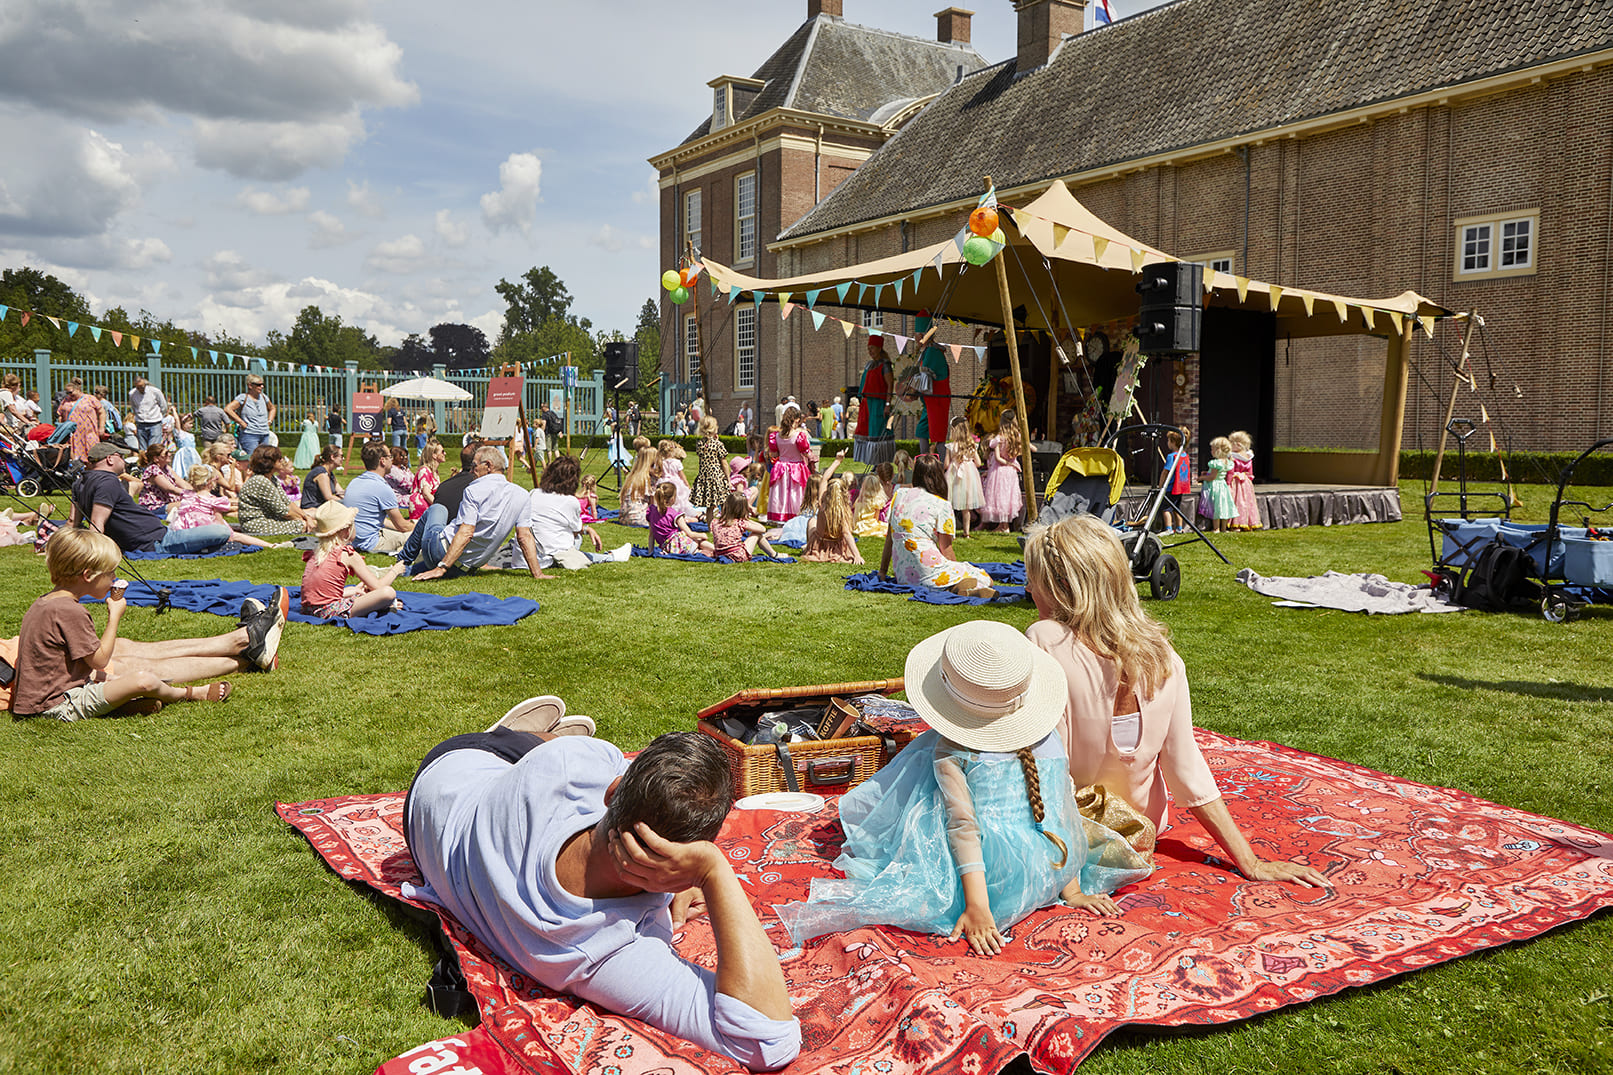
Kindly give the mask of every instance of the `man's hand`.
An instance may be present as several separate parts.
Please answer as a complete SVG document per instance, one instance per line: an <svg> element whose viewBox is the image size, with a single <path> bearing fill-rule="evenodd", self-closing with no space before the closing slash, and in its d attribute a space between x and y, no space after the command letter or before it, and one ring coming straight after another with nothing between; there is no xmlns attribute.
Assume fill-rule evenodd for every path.
<svg viewBox="0 0 1613 1075"><path fill-rule="evenodd" d="M429 581L444 577L446 573L447 569L439 566L439 567L426 571L412 577L412 581Z"/></svg>
<svg viewBox="0 0 1613 1075"><path fill-rule="evenodd" d="M674 929L681 928L687 921L706 913L706 901L703 891L698 888L689 888L677 894L671 903L670 910L672 924Z"/></svg>
<svg viewBox="0 0 1613 1075"><path fill-rule="evenodd" d="M590 537L595 551L600 552L603 548L602 538L593 527L588 526L583 528Z"/></svg>
<svg viewBox="0 0 1613 1075"><path fill-rule="evenodd" d="M1325 888L1331 887L1332 883L1322 874L1313 867L1287 861L1258 860L1256 864L1249 868L1241 870L1249 880L1288 882L1310 887Z"/></svg>
<svg viewBox="0 0 1613 1075"><path fill-rule="evenodd" d="M623 880L648 892L677 893L689 888L702 886L713 871L725 862L716 845L708 841L680 844L661 838L647 823L639 822L633 831L611 832L609 839L609 851Z"/></svg>

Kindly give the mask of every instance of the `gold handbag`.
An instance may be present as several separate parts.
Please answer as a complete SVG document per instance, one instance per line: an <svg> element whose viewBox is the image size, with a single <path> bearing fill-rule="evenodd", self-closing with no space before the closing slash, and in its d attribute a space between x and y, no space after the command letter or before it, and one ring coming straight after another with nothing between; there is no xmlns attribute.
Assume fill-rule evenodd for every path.
<svg viewBox="0 0 1613 1075"><path fill-rule="evenodd" d="M1157 835L1155 824L1122 797L1108 793L1103 785L1095 784L1076 789L1075 802L1084 821L1089 846L1098 854L1101 864L1112 866L1129 865L1122 861L1113 862L1105 861L1113 854L1121 860L1132 858L1099 827L1121 836L1125 846L1148 866L1152 867ZM1106 844L1115 844L1112 849Z"/></svg>

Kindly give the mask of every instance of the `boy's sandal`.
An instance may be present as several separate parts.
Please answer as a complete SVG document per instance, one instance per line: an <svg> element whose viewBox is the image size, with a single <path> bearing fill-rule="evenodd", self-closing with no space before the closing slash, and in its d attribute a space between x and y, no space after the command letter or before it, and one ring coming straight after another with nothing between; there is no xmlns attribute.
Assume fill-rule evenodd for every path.
<svg viewBox="0 0 1613 1075"><path fill-rule="evenodd" d="M204 685L200 688L194 684L185 688L187 701L198 701L197 689L202 689L206 692L200 699L210 702L223 702L229 697L233 690L231 682L221 680L213 683Z"/></svg>

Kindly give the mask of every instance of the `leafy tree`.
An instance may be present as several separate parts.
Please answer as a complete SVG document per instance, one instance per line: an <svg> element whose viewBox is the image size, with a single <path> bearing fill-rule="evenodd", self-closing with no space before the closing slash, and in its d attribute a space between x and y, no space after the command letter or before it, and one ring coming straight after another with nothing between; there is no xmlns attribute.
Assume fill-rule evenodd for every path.
<svg viewBox="0 0 1613 1075"><path fill-rule="evenodd" d="M301 311L282 348L271 345L266 356L272 360L314 365L341 367L348 361L355 361L360 369L381 369L388 357L375 338L355 326L344 325L340 317L324 315L317 305L309 305Z"/></svg>
<svg viewBox="0 0 1613 1075"><path fill-rule="evenodd" d="M508 303L505 319L500 335L501 342L509 340L518 333L538 331L550 320L560 320L579 327L586 332L592 328L591 321L576 318L569 312L573 298L559 277L547 266L530 268L521 278L521 282L512 283L501 278L494 290Z"/></svg>
<svg viewBox="0 0 1613 1075"><path fill-rule="evenodd" d="M393 356L393 369L398 370L423 370L430 369L437 359L430 344L418 334L412 332L404 340Z"/></svg>
<svg viewBox="0 0 1613 1075"><path fill-rule="evenodd" d="M430 349L436 360L451 368L480 368L488 365L490 354L489 344L484 333L473 326L460 323L439 323L429 330L431 340ZM410 369L422 368L417 366L405 366Z"/></svg>
<svg viewBox="0 0 1613 1075"><path fill-rule="evenodd" d="M639 384L633 396L642 404L654 404L659 398L659 379L661 375L661 356L660 315L658 305L654 299L647 299L640 311L634 337L639 342Z"/></svg>
<svg viewBox="0 0 1613 1075"><path fill-rule="evenodd" d="M501 340L492 350L490 357L493 366L509 363L526 365L536 363L540 376L559 377L559 367L567 363L566 352L570 353L569 363L588 371L599 365L596 344L585 323L580 324L558 317L551 317L536 330L521 332Z"/></svg>
<svg viewBox="0 0 1613 1075"><path fill-rule="evenodd" d="M80 332L71 339L45 319L45 315L76 322L90 322L94 320L89 304L64 282L53 276L24 266L18 269L7 269L0 273L0 304L10 308L0 326L0 357L15 360L29 359L35 349L46 349L69 354L76 359L97 358L100 347L94 343L89 332ZM29 311L33 316L26 328L22 324L22 311Z"/></svg>

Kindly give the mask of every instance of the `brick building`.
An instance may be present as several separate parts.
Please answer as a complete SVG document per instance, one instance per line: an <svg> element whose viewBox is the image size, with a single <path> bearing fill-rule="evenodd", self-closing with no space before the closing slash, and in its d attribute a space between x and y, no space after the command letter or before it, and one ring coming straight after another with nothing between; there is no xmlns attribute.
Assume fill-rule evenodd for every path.
<svg viewBox="0 0 1613 1075"><path fill-rule="evenodd" d="M840 185L928 101L986 62L970 45L970 12L951 7L938 13L937 39L927 40L858 25L843 19L841 0L807 0L807 20L748 78L726 75L714 78L711 115L674 149L650 159L661 175L661 265L674 267L690 242L701 252L759 276L774 276L778 263L770 242ZM842 341L846 354L837 365L807 349L774 312L731 307L701 284L681 308L662 295L662 368L669 382L698 382L712 412L727 425L744 399L755 403L758 415L769 414L782 393L828 398L845 386L841 371L861 345Z"/></svg>
<svg viewBox="0 0 1613 1075"><path fill-rule="evenodd" d="M1460 402L1458 414L1483 402L1515 447L1575 448L1613 427L1613 376L1607 368L1613 201L1613 7L1577 4L1557 12L1460 0L1408 9L1394 0L1295 4L1285 0L1185 0L1082 34L1082 0L1017 0L1019 54L964 76L915 115L845 182L781 232L771 247L778 277L808 273L938 241L955 231L989 172L1010 204L1024 204L1061 178L1091 210L1147 244L1245 276L1358 296L1388 296L1410 287L1451 309L1477 309L1487 321L1476 357L1480 392ZM1250 315L1230 334L1236 345L1157 370L1143 397L1157 414L1202 426L1201 437L1243 425L1268 446L1371 448L1383 399L1384 353L1377 339L1283 340L1268 320ZM1415 342L1406 445L1431 445L1446 405L1460 332L1443 325L1434 339ZM780 336L778 381L808 395L843 384L859 355L837 360L838 342L797 328ZM1124 333L1125 322L1083 327Z"/></svg>

